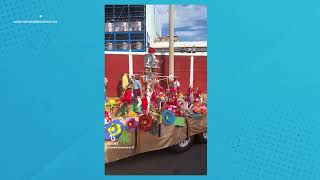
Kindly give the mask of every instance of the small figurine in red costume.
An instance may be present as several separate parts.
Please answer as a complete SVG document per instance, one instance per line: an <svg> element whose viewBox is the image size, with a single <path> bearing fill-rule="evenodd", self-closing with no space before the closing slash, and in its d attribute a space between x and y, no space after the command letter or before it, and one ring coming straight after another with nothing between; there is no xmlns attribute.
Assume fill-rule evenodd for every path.
<svg viewBox="0 0 320 180"><path fill-rule="evenodd" d="M144 114L148 114L148 100L146 96L143 96L141 99L141 104L142 110Z"/></svg>
<svg viewBox="0 0 320 180"><path fill-rule="evenodd" d="M130 85L128 85L127 89L125 91L122 96L121 100L122 104L118 111L123 115L126 115L124 114L128 113L129 109L132 99L133 93L132 89Z"/></svg>
<svg viewBox="0 0 320 180"><path fill-rule="evenodd" d="M202 103L201 89L200 91L197 87L196 89L193 96L194 96L194 99L201 102Z"/></svg>
<svg viewBox="0 0 320 180"><path fill-rule="evenodd" d="M129 85L127 89L125 91L123 95L121 100L123 104L124 103L127 103L129 106L131 104L132 96L132 92L133 94L131 86Z"/></svg>
<svg viewBox="0 0 320 180"><path fill-rule="evenodd" d="M157 106L157 98L158 94L159 94L157 90L156 89L152 92L151 96L151 100L153 107L157 108L158 104Z"/></svg>

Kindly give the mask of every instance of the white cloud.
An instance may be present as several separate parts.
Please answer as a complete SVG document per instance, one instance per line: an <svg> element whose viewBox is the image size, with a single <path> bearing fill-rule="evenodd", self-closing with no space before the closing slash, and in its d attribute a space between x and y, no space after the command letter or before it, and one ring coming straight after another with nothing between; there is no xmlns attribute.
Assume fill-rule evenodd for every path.
<svg viewBox="0 0 320 180"><path fill-rule="evenodd" d="M185 38L199 35L203 38L206 38L206 34L207 24L206 26L207 18L207 6L203 5L175 5L174 8L175 13L174 20L175 33L181 37L182 38L186 37ZM168 27L169 21L169 5L157 5L158 12L159 14L159 18L162 25L162 27Z"/></svg>
<svg viewBox="0 0 320 180"><path fill-rule="evenodd" d="M207 39L206 34L201 31L192 31L186 30L184 31L177 31L176 33L179 37L184 39L188 41L202 41Z"/></svg>

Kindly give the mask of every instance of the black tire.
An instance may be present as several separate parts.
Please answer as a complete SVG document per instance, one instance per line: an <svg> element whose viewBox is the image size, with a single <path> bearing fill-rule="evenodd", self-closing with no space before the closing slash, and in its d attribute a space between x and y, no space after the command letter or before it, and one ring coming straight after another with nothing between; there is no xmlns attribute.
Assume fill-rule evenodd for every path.
<svg viewBox="0 0 320 180"><path fill-rule="evenodd" d="M190 136L192 137L187 138L179 143L173 146L172 145L172 150L178 153L180 153L186 151L193 145L194 141L194 136Z"/></svg>
<svg viewBox="0 0 320 180"><path fill-rule="evenodd" d="M203 144L207 143L207 132L204 132L197 135L197 136L199 143Z"/></svg>

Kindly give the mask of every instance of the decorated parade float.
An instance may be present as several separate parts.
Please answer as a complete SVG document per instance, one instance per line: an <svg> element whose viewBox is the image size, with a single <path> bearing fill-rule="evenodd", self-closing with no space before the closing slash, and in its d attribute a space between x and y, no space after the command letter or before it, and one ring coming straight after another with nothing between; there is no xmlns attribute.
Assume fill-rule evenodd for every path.
<svg viewBox="0 0 320 180"><path fill-rule="evenodd" d="M170 147L179 152L187 150L192 144L196 136L200 142L206 142L207 122L207 112L206 97L199 89L190 87L187 93L183 94L180 91L178 77L160 76L158 72L161 63L154 54L154 49L149 48L149 53L145 55L144 62L144 73L131 75L125 74L122 77L122 98L111 98L106 101L105 106L105 163L116 161L127 157L146 152Z"/></svg>

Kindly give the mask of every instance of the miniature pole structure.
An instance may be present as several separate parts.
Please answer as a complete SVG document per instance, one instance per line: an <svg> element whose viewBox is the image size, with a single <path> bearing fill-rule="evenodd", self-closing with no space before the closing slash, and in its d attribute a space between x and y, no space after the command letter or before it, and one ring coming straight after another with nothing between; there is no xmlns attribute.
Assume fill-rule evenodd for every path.
<svg viewBox="0 0 320 180"><path fill-rule="evenodd" d="M169 10L169 77L174 77L174 9L173 5L170 5Z"/></svg>

